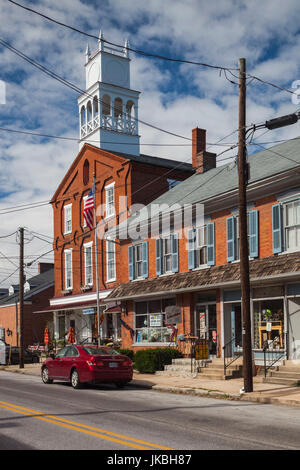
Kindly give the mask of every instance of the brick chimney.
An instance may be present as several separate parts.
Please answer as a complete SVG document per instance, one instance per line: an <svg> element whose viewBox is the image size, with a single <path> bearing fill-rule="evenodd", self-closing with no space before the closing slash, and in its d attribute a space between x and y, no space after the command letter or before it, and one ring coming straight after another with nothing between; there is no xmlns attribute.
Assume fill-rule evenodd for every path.
<svg viewBox="0 0 300 470"><path fill-rule="evenodd" d="M194 128L192 131L192 164L197 173L203 173L211 169L216 168L216 154L206 151L206 130L198 128Z"/></svg>
<svg viewBox="0 0 300 470"><path fill-rule="evenodd" d="M54 268L54 264L52 263L39 262L38 265L38 273L41 274L53 268Z"/></svg>

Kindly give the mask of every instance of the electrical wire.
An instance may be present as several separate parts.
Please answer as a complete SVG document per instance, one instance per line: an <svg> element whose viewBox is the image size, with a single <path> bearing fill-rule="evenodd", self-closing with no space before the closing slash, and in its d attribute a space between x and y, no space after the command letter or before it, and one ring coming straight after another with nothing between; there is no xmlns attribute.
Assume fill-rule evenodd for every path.
<svg viewBox="0 0 300 470"><path fill-rule="evenodd" d="M103 42L113 46L121 48L123 50L127 50L145 56L159 59L179 63L183 63L201 66L214 69L223 70L231 70L236 71L239 69L208 64L196 61L181 59L173 58L151 53L141 50L123 46L106 40L105 39L101 39ZM89 33L83 31L59 21L54 19L35 10L20 4L12 0L7 0L11 3L28 11L44 18L59 25L74 31L91 38L99 40L99 37Z"/></svg>
<svg viewBox="0 0 300 470"><path fill-rule="evenodd" d="M78 93L83 94L93 99L97 98L96 99L98 103L106 103L94 96L61 77L54 72L50 70L33 59L32 59L0 38L0 44L23 59L49 76L75 91ZM154 125L140 119L135 118L135 122L136 121L145 125L151 128L170 135L183 139L191 141L192 139L166 130ZM121 112L122 110L116 106L111 108L116 111Z"/></svg>

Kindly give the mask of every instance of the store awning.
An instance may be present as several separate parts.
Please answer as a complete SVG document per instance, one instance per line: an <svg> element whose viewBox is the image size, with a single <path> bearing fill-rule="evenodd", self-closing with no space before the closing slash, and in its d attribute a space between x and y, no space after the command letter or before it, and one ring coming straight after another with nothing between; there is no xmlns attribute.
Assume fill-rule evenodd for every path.
<svg viewBox="0 0 300 470"><path fill-rule="evenodd" d="M235 286L240 286L240 263L228 263L228 264L209 267L201 270L178 273L168 276L142 280L138 282L133 282L123 283L116 287L106 298L106 302L119 302L125 300L143 298L162 295L189 292L196 292L201 290L230 287ZM300 278L300 258L299 253L293 253L277 256L273 256L260 259L251 260L249 264L250 272L250 280L253 285L257 284L275 282L281 282Z"/></svg>
<svg viewBox="0 0 300 470"><path fill-rule="evenodd" d="M97 303L93 300L94 301L86 302L79 302L68 305L64 304L61 304L53 306L47 306L33 312L34 313L49 313L61 311L66 311L75 310L93 307L96 307Z"/></svg>

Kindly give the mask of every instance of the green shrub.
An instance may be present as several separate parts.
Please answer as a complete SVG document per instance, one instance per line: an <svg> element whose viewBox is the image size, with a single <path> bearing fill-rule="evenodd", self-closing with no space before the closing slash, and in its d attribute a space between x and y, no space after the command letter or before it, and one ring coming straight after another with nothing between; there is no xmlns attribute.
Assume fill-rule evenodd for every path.
<svg viewBox="0 0 300 470"><path fill-rule="evenodd" d="M124 355L128 357L133 361L134 361L134 351L130 349L118 349L118 351L119 353Z"/></svg>
<svg viewBox="0 0 300 470"><path fill-rule="evenodd" d="M135 368L141 373L154 373L157 371L164 369L164 365L171 364L173 359L178 358L183 356L177 349L169 348L157 348L155 349L151 349L141 350L136 352L134 358L134 362Z"/></svg>

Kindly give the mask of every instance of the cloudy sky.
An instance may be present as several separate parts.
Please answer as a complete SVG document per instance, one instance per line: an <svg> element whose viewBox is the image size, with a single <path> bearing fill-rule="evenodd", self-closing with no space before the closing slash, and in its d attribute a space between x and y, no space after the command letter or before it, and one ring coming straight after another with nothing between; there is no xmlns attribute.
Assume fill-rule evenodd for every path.
<svg viewBox="0 0 300 470"><path fill-rule="evenodd" d="M97 36L101 27L106 40L122 45L127 37L132 48L167 56L237 69L239 57L246 57L248 73L289 89L295 80L300 80L300 26L300 4L298 0L211 0L125 0L19 0L23 4L57 20ZM141 91L139 110L140 119L167 130L190 138L192 129L197 126L207 129L207 142L214 143L237 128L238 88L232 75L199 66L164 61L131 53L131 88ZM52 209L48 204L29 210L15 210L16 206L49 200L78 152L78 142L49 139L16 134L0 130L0 237L14 232L21 226L44 235L44 240L51 240L52 228ZM75 92L44 74L0 44L0 78L6 89L6 104L0 104L0 127L66 137L78 138L78 112ZM1 39L81 88L85 87L85 52L88 41L91 51L97 47L97 41L48 21L5 0L0 0ZM296 111L300 105L292 101L292 95L261 83L249 80L247 90L247 124L259 123L271 118ZM182 144L176 147L141 145L142 153L191 162L191 148L188 141L171 136L140 124L141 144ZM4 281L16 268L18 249L15 236L0 240L0 288L17 281L17 274ZM49 242L27 235L25 253L27 262L52 248ZM257 141L266 142L300 135L298 124L277 132L269 132L260 138L261 131L256 134ZM236 143L237 133L222 142ZM210 150L219 153L226 147L212 146ZM234 156L236 152L232 151L219 158ZM36 267L26 270L35 274ZM258 149L251 145L249 153ZM51 253L44 260L51 260Z"/></svg>

